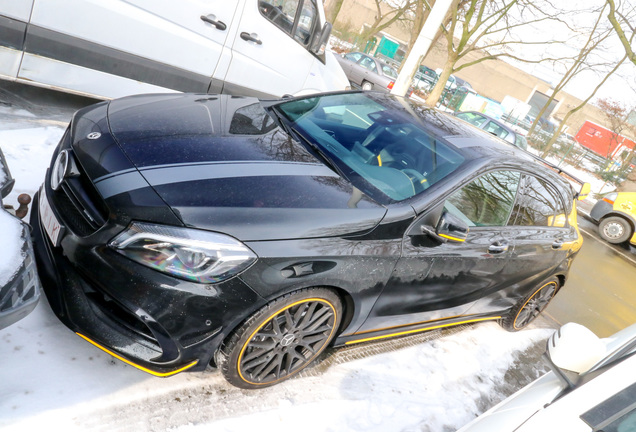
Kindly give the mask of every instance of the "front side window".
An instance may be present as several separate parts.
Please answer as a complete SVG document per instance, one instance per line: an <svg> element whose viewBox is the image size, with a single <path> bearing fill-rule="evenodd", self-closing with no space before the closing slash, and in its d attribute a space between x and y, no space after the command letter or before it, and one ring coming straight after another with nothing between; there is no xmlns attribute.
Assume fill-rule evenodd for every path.
<svg viewBox="0 0 636 432"><path fill-rule="evenodd" d="M508 131L499 125L492 121L490 121L486 126L484 129L485 131L495 135L499 137L500 138L504 138L508 135Z"/></svg>
<svg viewBox="0 0 636 432"><path fill-rule="evenodd" d="M360 65L365 68L373 72L377 72L377 67L374 60L369 57L365 57L360 61Z"/></svg>
<svg viewBox="0 0 636 432"><path fill-rule="evenodd" d="M527 226L535 226L564 227L566 224L566 219L565 210L559 193L552 187L548 185L542 180L530 175L524 175L522 191L513 211L514 217L514 225Z"/></svg>
<svg viewBox="0 0 636 432"><path fill-rule="evenodd" d="M292 36L297 41L305 46L309 45L314 27L317 20L317 11L314 2L310 0L270 0L266 1L259 1L259 10L262 15L282 30Z"/></svg>
<svg viewBox="0 0 636 432"><path fill-rule="evenodd" d="M353 52L355 53L349 53L345 55L345 58L353 62L357 62L362 58L362 54L357 52Z"/></svg>
<svg viewBox="0 0 636 432"><path fill-rule="evenodd" d="M478 127L479 127L483 124L486 119L485 117L477 113L467 112L463 112L465 113L461 113L457 114L457 117L469 123Z"/></svg>
<svg viewBox="0 0 636 432"><path fill-rule="evenodd" d="M470 226L504 226L508 223L515 200L520 178L520 173L515 171L494 171L481 176L462 188L454 192L447 200L445 204L445 209L460 218Z"/></svg>

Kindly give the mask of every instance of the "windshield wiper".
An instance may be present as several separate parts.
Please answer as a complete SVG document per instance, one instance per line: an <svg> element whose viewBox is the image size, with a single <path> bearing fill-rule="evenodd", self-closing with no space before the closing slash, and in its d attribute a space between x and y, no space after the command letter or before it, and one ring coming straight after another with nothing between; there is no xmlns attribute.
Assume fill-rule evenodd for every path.
<svg viewBox="0 0 636 432"><path fill-rule="evenodd" d="M308 146L317 153L326 165L342 177L349 180L347 175L339 168L325 151L318 145L312 142L305 137L295 128L291 127L290 129L293 134L298 137Z"/></svg>

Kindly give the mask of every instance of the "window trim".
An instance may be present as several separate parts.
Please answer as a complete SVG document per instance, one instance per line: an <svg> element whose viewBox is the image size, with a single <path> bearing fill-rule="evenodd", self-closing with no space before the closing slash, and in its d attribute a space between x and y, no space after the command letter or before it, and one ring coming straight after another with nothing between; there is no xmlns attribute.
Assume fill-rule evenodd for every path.
<svg viewBox="0 0 636 432"><path fill-rule="evenodd" d="M288 32L275 22L270 19L269 17L265 16L261 10L260 6L257 6L259 14L269 23L271 24L295 42L304 48L315 57L320 59L325 64L325 60L318 56L309 49L316 37L316 29L321 28L318 24L320 20L320 16L318 12L318 8L316 0L298 0L298 7L296 11L290 32ZM306 2L313 4L316 14L312 29L310 31L311 36L310 37L307 45L303 44L294 37L299 21L303 6Z"/></svg>

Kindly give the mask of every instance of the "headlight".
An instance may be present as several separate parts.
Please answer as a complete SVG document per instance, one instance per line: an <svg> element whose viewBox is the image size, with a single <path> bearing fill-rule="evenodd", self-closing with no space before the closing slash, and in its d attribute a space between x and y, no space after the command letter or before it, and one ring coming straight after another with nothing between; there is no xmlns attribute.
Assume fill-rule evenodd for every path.
<svg viewBox="0 0 636 432"><path fill-rule="evenodd" d="M147 223L133 222L127 229L112 240L108 245L124 256L150 268L181 278L203 283L216 283L236 275L246 269L258 258L249 248L239 241L233 238L222 234L186 228L156 225Z"/></svg>

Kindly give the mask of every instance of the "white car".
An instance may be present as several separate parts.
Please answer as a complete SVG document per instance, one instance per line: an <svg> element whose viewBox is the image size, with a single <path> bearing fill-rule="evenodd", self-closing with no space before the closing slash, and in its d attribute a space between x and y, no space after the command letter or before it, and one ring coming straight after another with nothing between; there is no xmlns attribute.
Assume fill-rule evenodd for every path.
<svg viewBox="0 0 636 432"><path fill-rule="evenodd" d="M636 323L606 339L600 339L585 327L569 322L555 332L548 342L545 357L552 370L463 427L457 432L505 432L509 431L526 432L588 432L592 431L615 432L636 431L636 331Z"/></svg>
<svg viewBox="0 0 636 432"><path fill-rule="evenodd" d="M175 91L202 93L221 93L268 98L340 90L348 87L348 81L333 54L325 49L332 25L326 22L322 1L312 0L190 0L168 1L144 0L0 0L0 78L100 98L114 98L133 94Z"/></svg>

